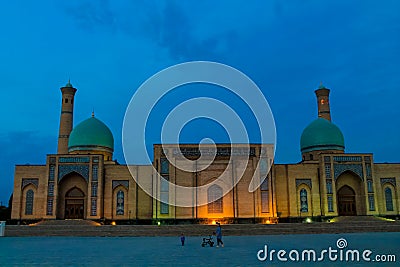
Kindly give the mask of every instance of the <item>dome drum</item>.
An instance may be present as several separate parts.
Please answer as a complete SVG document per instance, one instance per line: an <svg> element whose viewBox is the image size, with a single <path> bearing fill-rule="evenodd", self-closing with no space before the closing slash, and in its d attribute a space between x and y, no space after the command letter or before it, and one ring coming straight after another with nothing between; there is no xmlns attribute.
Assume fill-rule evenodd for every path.
<svg viewBox="0 0 400 267"><path fill-rule="evenodd" d="M340 152L343 152L345 148L344 146L334 145L318 145L309 147L306 148L301 150L302 153L305 153L315 151L325 151L336 150Z"/></svg>
<svg viewBox="0 0 400 267"><path fill-rule="evenodd" d="M77 146L69 147L69 153L72 154L93 154L97 153L98 154L102 154L106 156L111 155L113 154L113 150L108 147L103 146L87 145L86 146L82 145L81 146Z"/></svg>

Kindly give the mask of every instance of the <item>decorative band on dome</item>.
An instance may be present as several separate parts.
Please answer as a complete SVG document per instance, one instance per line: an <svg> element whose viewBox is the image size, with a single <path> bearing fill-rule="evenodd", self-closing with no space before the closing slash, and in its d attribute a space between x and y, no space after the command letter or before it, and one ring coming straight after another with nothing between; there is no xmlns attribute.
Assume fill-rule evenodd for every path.
<svg viewBox="0 0 400 267"><path fill-rule="evenodd" d="M103 146L89 145L84 145L80 146L73 146L68 148L68 152L81 151L92 151L105 152L112 153L114 150L111 148Z"/></svg>
<svg viewBox="0 0 400 267"><path fill-rule="evenodd" d="M303 153L314 151L320 151L333 150L344 151L345 147L344 146L334 145L315 145L317 146L313 146L302 148L301 151Z"/></svg>

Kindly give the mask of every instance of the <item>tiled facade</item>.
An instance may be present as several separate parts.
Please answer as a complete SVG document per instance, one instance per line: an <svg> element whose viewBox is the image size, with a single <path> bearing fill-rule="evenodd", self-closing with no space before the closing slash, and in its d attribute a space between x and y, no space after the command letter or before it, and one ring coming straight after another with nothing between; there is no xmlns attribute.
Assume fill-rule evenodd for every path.
<svg viewBox="0 0 400 267"><path fill-rule="evenodd" d="M85 151L67 153L67 139L72 123L74 88L70 87L62 87L63 101L60 126L59 154L47 155L46 165L18 165L15 169L12 211L12 219L18 220L56 219L133 220L146 222L167 220L174 221L211 222L215 220L230 222L246 221L251 222L272 222L282 219L314 217L332 217L340 215L365 215L396 216L400 215L400 163L374 163L373 154L347 154L342 151L315 151L303 153L303 161L296 164L273 164L273 145L250 144L250 151L243 153L240 145L231 147L225 144L216 144L216 157L208 167L201 166L201 162L195 161L199 155L198 145L185 144L180 146L164 145L154 145L154 154L153 165L132 166L122 165L109 159L110 154L98 153L89 153ZM191 200L191 207L181 207L164 203L179 199L179 194L162 184L161 176L173 184L193 188L191 195L184 195ZM181 159L175 156L176 149L193 162L189 170L184 171L176 167ZM206 187L210 183L217 180L223 173L228 173L228 182ZM263 183L253 192L248 191L254 177ZM321 107L321 114L330 119L329 107ZM329 102L329 91L324 90L323 101ZM195 188L205 186L207 190L199 191ZM201 205L211 198L211 203ZM225 187L230 189L223 195ZM66 102L64 93L70 99ZM151 197L148 193L155 195L157 199Z"/></svg>

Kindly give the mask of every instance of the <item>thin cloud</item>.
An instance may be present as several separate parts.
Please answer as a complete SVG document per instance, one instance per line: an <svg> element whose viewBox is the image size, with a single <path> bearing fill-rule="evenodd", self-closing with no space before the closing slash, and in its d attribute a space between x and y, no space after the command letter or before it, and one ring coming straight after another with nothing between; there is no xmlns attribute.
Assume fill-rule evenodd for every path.
<svg viewBox="0 0 400 267"><path fill-rule="evenodd" d="M78 27L86 31L102 31L121 32L130 36L135 39L142 38L149 40L166 49L172 58L180 60L190 60L203 59L213 60L222 59L223 55L222 51L237 37L234 31L230 30L215 35L211 34L202 36L195 35L195 23L202 23L200 22L194 22L183 8L174 1L167 1L163 3L149 1L137 2L135 4L127 2L124 8L116 6L107 0L96 1L91 0L69 2L63 7L66 14L73 18Z"/></svg>
<svg viewBox="0 0 400 267"><path fill-rule="evenodd" d="M114 12L110 8L110 2L107 0L97 0L95 1L88 0L84 1L70 1L64 6L64 10L66 14L74 18L74 19L79 26L86 30L94 30L99 29L103 30L107 29L111 30L115 30L117 26L115 22L115 16Z"/></svg>

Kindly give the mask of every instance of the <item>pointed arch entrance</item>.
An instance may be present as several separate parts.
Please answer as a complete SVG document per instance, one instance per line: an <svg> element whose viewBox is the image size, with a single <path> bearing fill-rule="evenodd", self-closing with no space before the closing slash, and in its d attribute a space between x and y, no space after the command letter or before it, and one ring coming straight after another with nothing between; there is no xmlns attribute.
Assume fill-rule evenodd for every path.
<svg viewBox="0 0 400 267"><path fill-rule="evenodd" d="M337 193L338 203L338 212L340 216L353 216L357 215L356 206L356 195L354 190L350 187L346 185L339 189Z"/></svg>
<svg viewBox="0 0 400 267"><path fill-rule="evenodd" d="M57 219L86 219L88 206L88 185L86 180L79 174L75 172L72 172L62 177L58 184L57 196L58 194L57 203Z"/></svg>
<svg viewBox="0 0 400 267"><path fill-rule="evenodd" d="M84 219L85 204L85 196L83 192L79 188L75 187L74 187L67 192L65 196L65 219Z"/></svg>
<svg viewBox="0 0 400 267"><path fill-rule="evenodd" d="M338 215L343 216L347 216L366 215L366 207L365 188L363 179L359 175L352 171L348 170L339 175L336 181L336 194Z"/></svg>

